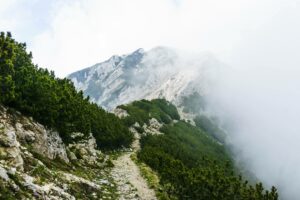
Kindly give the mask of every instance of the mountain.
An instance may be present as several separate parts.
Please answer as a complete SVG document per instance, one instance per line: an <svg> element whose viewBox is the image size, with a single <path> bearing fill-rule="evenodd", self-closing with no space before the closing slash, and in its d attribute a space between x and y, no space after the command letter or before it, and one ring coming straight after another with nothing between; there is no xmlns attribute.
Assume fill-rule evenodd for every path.
<svg viewBox="0 0 300 200"><path fill-rule="evenodd" d="M68 200L83 199L123 199L136 200L175 199L255 199L277 200L278 196L275 186L269 191L264 189L261 183L250 185L234 172L240 172L234 166L226 146L218 141L214 133L219 132L213 121L202 116L198 117L193 126L188 120L182 119L175 105L164 99L142 100L119 106L114 113L107 112L84 96L82 91L77 91L69 79L56 78L54 72L38 67L32 61L32 53L27 53L25 44L19 43L12 38L10 33L0 32L0 186L0 199L64 199ZM158 94L176 100L176 90L181 95L190 88L196 88L199 79L191 79L195 77L205 77L205 66L215 66L204 60L198 76L198 70L188 76L184 73L183 80L173 87L182 71L180 66L188 67L184 72L193 68L193 62L184 61L172 51L161 48L157 48L147 53L139 50L130 55L119 57L114 57L104 65L109 66L97 71L106 75L112 82L106 82L108 88L107 93L114 89L115 97L111 93L109 97L117 104L120 93L125 95L122 87L118 94L114 88L122 86L125 91L131 87L138 92L138 87L144 87L146 91L139 90L152 97ZM194 112L196 107L192 106L202 97L198 92L182 98L182 102L187 112ZM156 87L152 91L150 82ZM83 73L82 77L86 77L88 73ZM125 94L131 97L131 93ZM138 96L134 95L130 100Z"/></svg>
<svg viewBox="0 0 300 200"><path fill-rule="evenodd" d="M77 89L80 90L94 102L108 110L113 110L117 105L126 104L135 100L144 99L164 98L176 104L180 104L181 97L191 94L196 91L202 93L205 87L199 87L199 83L202 79L202 75L210 66L220 66L220 64L212 55L202 55L192 59L183 58L176 50L165 47L157 47L145 52L143 49L139 49L129 54L120 56L116 55L105 61L88 68L72 73L68 77L74 84Z"/></svg>

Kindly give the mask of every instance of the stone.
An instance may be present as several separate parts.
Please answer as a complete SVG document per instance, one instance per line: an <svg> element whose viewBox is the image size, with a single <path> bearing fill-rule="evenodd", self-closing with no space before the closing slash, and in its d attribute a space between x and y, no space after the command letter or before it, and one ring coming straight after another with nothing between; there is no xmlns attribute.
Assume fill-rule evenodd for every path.
<svg viewBox="0 0 300 200"><path fill-rule="evenodd" d="M0 178L1 178L6 181L10 180L9 179L9 177L7 173L6 169L4 169L4 168L0 166Z"/></svg>
<svg viewBox="0 0 300 200"><path fill-rule="evenodd" d="M160 132L160 128L164 125L156 120L158 119L152 118L149 120L149 125L145 124L144 123L143 128L146 134L150 134L155 135L163 134L164 133Z"/></svg>
<svg viewBox="0 0 300 200"><path fill-rule="evenodd" d="M16 139L16 135L14 129L11 127L6 128L6 127L1 131L0 138L0 145L1 145L5 147L11 147L18 146L18 143Z"/></svg>
<svg viewBox="0 0 300 200"><path fill-rule="evenodd" d="M126 110L119 108L115 108L117 109L114 109L113 113L120 118L124 118L130 115L128 113Z"/></svg>
<svg viewBox="0 0 300 200"><path fill-rule="evenodd" d="M87 155L88 155L88 153L87 149L84 148L80 148L79 151L80 156L83 157Z"/></svg>
<svg viewBox="0 0 300 200"><path fill-rule="evenodd" d="M23 171L23 166L24 162L22 156L21 157L21 152L19 148L14 147L12 148L7 148L7 152L8 156L7 159L7 163L11 166L12 166L20 170L21 171Z"/></svg>
<svg viewBox="0 0 300 200"><path fill-rule="evenodd" d="M15 175L17 170L17 169L13 167L11 168L6 172L11 175Z"/></svg>
<svg viewBox="0 0 300 200"><path fill-rule="evenodd" d="M76 160L77 160L77 158L75 154L73 152L69 151L68 153L69 159L73 161Z"/></svg>

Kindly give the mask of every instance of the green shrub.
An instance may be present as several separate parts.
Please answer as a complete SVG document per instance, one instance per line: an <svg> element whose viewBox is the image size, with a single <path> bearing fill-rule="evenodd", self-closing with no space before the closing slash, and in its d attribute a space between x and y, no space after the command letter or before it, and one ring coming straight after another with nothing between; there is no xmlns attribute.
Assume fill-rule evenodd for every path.
<svg viewBox="0 0 300 200"><path fill-rule="evenodd" d="M150 101L146 100L136 101L128 105L122 105L118 107L127 111L129 115L123 119L124 123L128 126L130 126L137 122L142 126L144 123L148 124L150 119L152 118L156 118L159 122L163 123L168 124L172 122L172 120L178 120L181 118L180 117L176 108L176 107L164 99L155 99Z"/></svg>

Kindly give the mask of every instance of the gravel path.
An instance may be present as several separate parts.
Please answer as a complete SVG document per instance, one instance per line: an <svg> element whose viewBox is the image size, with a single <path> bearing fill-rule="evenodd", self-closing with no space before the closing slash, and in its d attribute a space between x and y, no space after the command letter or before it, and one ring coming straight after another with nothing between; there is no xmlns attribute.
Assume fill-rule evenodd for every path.
<svg viewBox="0 0 300 200"><path fill-rule="evenodd" d="M132 160L130 156L134 153L139 149L139 135L135 132L135 140L132 145L133 152L126 152L122 155L116 160L114 162L114 167L111 172L112 176L117 184L118 190L120 194L120 200L156 200L155 191L149 188L145 179L141 176L140 171L138 167Z"/></svg>

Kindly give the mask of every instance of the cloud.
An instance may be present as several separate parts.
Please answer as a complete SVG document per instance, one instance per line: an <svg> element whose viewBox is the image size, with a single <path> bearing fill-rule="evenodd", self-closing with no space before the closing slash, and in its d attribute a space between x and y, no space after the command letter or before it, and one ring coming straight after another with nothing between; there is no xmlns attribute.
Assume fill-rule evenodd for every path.
<svg viewBox="0 0 300 200"><path fill-rule="evenodd" d="M138 48L149 49L159 45L163 45L193 51L210 51L225 61L229 57L242 40L245 34L262 26L275 15L282 6L282 0L242 0L230 0L226 1L218 0L205 1L191 0L182 0L178 1L170 0L131 0L127 1L117 0L83 0L47 1L35 0L30 2L22 0L14 3L9 10L0 16L5 16L5 23L14 18L15 26L8 26L21 41L26 41L33 52L35 62L41 66L52 68L60 77L72 72L104 60L114 54L121 54L131 52Z"/></svg>
<svg viewBox="0 0 300 200"><path fill-rule="evenodd" d="M298 168L300 164L299 150L300 132L299 118L300 108L300 94L299 89L300 81L297 75L300 71L278 70L274 69L270 70L266 69L241 69L232 69L222 70L215 78L208 97L209 104L214 113L224 121L229 122L230 128L228 132L229 136L227 143L232 147L238 166L243 166L269 187L274 184L279 190L282 199L298 200L300 183L299 185L300 174Z"/></svg>
<svg viewBox="0 0 300 200"><path fill-rule="evenodd" d="M228 143L232 146L238 164L244 166L261 180L269 186L274 185L279 188L280 195L282 199L295 200L299 198L299 185L300 173L298 167L300 163L299 149L300 133L299 117L300 111L300 94L299 90L300 80L298 76L300 73L300 61L296 50L300 48L299 38L300 28L298 20L300 16L298 11L300 6L299 1L295 1L289 5L285 4L279 12L263 26L253 32L249 32L233 53L230 60L231 66L215 72L213 76L206 75L206 79L211 79L212 84L209 91L208 100L211 108L224 121L229 121L231 126Z"/></svg>

